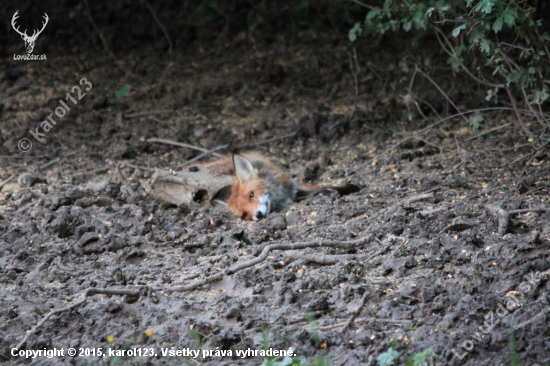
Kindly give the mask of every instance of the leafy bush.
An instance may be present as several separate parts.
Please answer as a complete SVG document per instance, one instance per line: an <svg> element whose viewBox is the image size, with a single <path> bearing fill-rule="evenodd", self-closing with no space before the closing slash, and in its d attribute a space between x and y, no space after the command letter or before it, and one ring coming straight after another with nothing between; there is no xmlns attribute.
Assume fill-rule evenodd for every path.
<svg viewBox="0 0 550 366"><path fill-rule="evenodd" d="M464 72L475 81L487 88L486 101L499 102L500 91L505 91L525 132L531 135L523 123L517 105L516 98L522 98L530 114L544 126L549 127L550 123L542 111L541 105L550 97L549 81L544 79L550 72L550 53L546 44L550 39L548 32L541 32L543 21L535 18L535 9L522 0L469 0L462 2L447 0L385 0L383 7L372 7L367 14L364 22L357 23L349 32L349 37L352 42L359 36L370 36L391 31L417 31L421 36L432 34L436 36L441 46L449 56L448 61L454 72Z"/></svg>

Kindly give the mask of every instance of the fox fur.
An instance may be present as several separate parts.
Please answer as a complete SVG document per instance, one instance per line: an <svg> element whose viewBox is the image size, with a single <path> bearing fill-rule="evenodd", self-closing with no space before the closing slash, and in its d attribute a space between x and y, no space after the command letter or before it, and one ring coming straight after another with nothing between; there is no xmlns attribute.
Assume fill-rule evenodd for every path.
<svg viewBox="0 0 550 366"><path fill-rule="evenodd" d="M247 153L231 155L206 164L206 168L218 174L233 176L233 183L231 187L231 193L226 202L231 211L239 218L243 220L258 220L265 217L271 212L281 210L287 205L313 195L317 192L325 190L335 190L341 194L348 194L359 191L358 187L352 184L333 186L327 186L296 183L281 163L274 159L265 156L258 152L247 152Z"/></svg>

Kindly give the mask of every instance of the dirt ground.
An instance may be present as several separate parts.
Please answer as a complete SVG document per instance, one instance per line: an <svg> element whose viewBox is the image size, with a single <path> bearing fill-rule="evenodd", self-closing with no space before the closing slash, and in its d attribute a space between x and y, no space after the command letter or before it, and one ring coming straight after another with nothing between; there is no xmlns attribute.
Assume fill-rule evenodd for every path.
<svg viewBox="0 0 550 366"><path fill-rule="evenodd" d="M0 363L46 365L165 364L258 365L269 359L261 356L238 357L237 350L292 350L294 359L317 365L375 365L392 342L402 360L431 348L438 358L427 360L437 365L508 365L517 357L522 365L550 365L550 336L547 324L550 232L548 144L526 139L510 111L488 110L477 134L461 116L441 121L431 109L421 109L429 120L425 120L405 97L412 76L398 68L399 56L389 50L358 54L361 67L356 75L350 69L349 43L321 42L288 47L231 45L216 53L200 49L168 58L137 51L124 55L118 67L106 53L93 52L78 59L50 54L48 62L4 62L0 70L1 130L0 141L0 233ZM258 150L285 160L296 180L317 183L355 183L362 191L345 197L324 193L292 205L258 222L242 222L222 208L165 207L147 198L144 186L156 168L177 170L201 151L146 141L153 137L174 140L210 150L228 144L217 153ZM362 244L344 248L320 246L293 250L272 250L262 262L228 275L224 270L258 256L268 244L360 240ZM465 111L470 106L463 76L449 75L441 84ZM36 357L12 356L12 348L29 335L21 350L76 349L80 356ZM137 295L92 294L70 309L56 314L28 334L48 313L79 301L87 288L136 290ZM447 105L434 101L438 91L418 78L413 87L445 118ZM31 135L52 112L56 123L39 142ZM220 279L188 291L170 291L217 274ZM54 115L62 98L72 109L62 118ZM142 354L107 354L108 350L141 350ZM21 138L33 143L29 152L20 152ZM129 84L132 92L117 99L116 91ZM179 355L162 355L162 350L180 350ZM199 357L184 354L187 349L201 351ZM66 99L67 92L77 99L75 104ZM76 85L86 94L78 99ZM536 121L525 121L535 131ZM151 348L157 355L144 355Z"/></svg>

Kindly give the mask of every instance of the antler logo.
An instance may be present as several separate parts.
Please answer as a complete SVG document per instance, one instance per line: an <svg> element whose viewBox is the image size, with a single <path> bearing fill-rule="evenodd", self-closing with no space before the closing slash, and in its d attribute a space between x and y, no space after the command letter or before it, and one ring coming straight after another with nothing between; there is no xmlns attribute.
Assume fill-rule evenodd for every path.
<svg viewBox="0 0 550 366"><path fill-rule="evenodd" d="M34 30L32 36L27 36L26 30L23 32L19 31L19 27L16 28L16 23L15 25L16 20L19 16L18 15L18 10L13 16L11 23L13 28L16 32L20 34L25 43L25 47L28 54L32 53L34 48L35 42L37 38L43 31L47 24L49 19L46 12L44 16L45 20L42 24L42 28L40 31Z"/></svg>

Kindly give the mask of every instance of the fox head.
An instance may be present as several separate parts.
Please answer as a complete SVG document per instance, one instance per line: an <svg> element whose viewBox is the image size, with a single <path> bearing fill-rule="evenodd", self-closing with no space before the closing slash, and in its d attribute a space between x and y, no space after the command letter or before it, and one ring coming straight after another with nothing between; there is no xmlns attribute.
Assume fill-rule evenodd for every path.
<svg viewBox="0 0 550 366"><path fill-rule="evenodd" d="M266 216L270 213L271 205L270 198L266 191L264 181L259 177L257 172L249 161L239 155L233 155L233 162L236 175L236 181L233 185L231 195L227 202L228 206L235 215L243 220L257 220Z"/></svg>

